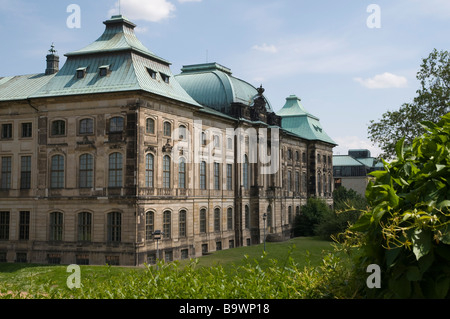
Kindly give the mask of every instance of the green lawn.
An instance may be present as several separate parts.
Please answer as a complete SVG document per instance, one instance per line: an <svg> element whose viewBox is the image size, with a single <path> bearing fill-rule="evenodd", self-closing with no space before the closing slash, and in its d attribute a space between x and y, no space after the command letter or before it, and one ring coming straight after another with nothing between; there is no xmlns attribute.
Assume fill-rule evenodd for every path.
<svg viewBox="0 0 450 319"><path fill-rule="evenodd" d="M263 270L273 266L273 260L276 260L278 265L284 265L290 256L298 265L299 270L308 265L315 267L321 264L323 256L323 252L332 250L331 243L314 238L297 238L286 242L276 243L266 243L266 253L264 253L264 245L244 247L221 251L199 258L196 267L205 268L221 265L226 273L230 273L238 267L244 265L249 262L257 264ZM70 273L66 272L67 266L57 266L22 264L0 264L0 299L11 297L7 292L24 292L29 293L33 296L48 295L49 289L58 292L66 289L66 281ZM118 267L96 266L81 266L81 275L83 283L89 283L89 287L100 286L108 282L115 282L112 289L121 289L120 285L128 285L123 278L134 278L145 277L147 269L143 267ZM182 261L176 271L175 275L185 267L189 265L189 261ZM164 272L169 276L170 272Z"/></svg>

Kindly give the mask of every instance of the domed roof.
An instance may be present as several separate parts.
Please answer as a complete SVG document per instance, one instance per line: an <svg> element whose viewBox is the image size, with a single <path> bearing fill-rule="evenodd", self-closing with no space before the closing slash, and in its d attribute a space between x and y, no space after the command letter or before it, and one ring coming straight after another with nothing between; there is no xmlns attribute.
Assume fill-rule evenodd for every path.
<svg viewBox="0 0 450 319"><path fill-rule="evenodd" d="M232 76L231 70L217 63L209 63L207 64L202 64L186 66L182 67L182 73L176 76L177 80L187 93L196 101L200 104L214 109L224 113L229 113L230 108L232 103L240 103L251 106L254 104L254 100L259 96L256 88L247 82ZM268 112L273 112L269 101L264 97L266 101L266 107Z"/></svg>

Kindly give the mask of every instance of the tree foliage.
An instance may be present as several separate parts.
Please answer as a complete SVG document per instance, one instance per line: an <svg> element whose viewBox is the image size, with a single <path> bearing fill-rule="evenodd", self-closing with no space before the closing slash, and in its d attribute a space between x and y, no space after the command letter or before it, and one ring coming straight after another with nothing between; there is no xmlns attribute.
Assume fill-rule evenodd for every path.
<svg viewBox="0 0 450 319"><path fill-rule="evenodd" d="M422 86L417 92L417 96L412 103L404 103L398 110L385 112L378 122L372 121L368 128L368 132L370 140L379 146L385 152L380 156L386 159L395 157L395 147L397 142L404 138L406 144L410 145L415 137L422 135L425 131L420 122L427 121L438 122L441 116L450 111L450 53L446 51L438 51L435 49L428 57L424 59L419 72L417 74L417 78Z"/></svg>
<svg viewBox="0 0 450 319"><path fill-rule="evenodd" d="M294 236L313 236L317 235L316 227L323 222L332 215L332 211L324 201L318 198L309 198L306 205L301 208L301 214L296 216L294 223Z"/></svg>
<svg viewBox="0 0 450 319"><path fill-rule="evenodd" d="M369 291L369 295L388 298L450 298L450 112L436 124L432 122L422 122L422 126L427 133L415 139L408 147L403 139L395 145L397 159L390 163L384 162L385 170L371 173L376 179L368 185L366 196L372 208L366 211L358 221L348 232L348 243L354 243L362 249L362 256L357 260L362 273L369 264L378 264L382 270L382 289Z"/></svg>

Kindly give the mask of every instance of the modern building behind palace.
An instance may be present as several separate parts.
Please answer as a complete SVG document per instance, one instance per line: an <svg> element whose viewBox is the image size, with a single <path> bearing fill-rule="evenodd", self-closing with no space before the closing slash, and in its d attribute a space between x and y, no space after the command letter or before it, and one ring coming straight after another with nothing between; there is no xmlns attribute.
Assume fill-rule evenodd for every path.
<svg viewBox="0 0 450 319"><path fill-rule="evenodd" d="M262 243L264 233L283 240L290 237L294 218L309 197L322 197L332 206L333 176L332 152L336 144L325 132L317 117L307 112L297 96L289 96L284 107L277 114L264 95L264 90L233 76L230 69L216 63L185 66L179 75L172 74L169 62L149 51L135 36L133 23L122 16L114 16L105 23L106 29L99 39L81 50L65 54L68 59L60 69L58 53L52 48L47 56L46 73L0 78L0 262L24 262L58 264L90 264L137 265L154 262L157 255L157 242L152 234L158 229L164 233L158 243L160 257L169 260L196 257L208 252Z"/></svg>

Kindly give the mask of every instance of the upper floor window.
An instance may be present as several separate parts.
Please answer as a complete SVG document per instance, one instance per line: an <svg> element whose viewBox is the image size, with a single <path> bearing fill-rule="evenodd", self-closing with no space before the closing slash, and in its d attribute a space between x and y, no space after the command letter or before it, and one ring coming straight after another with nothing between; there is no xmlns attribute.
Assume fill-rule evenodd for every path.
<svg viewBox="0 0 450 319"><path fill-rule="evenodd" d="M13 128L12 124L8 124L10 123L6 124L2 124L1 127L1 138L4 139L12 139L13 137Z"/></svg>
<svg viewBox="0 0 450 319"><path fill-rule="evenodd" d="M79 187L82 188L92 188L93 186L93 175L94 169L93 165L94 159L93 161L93 156L89 154L85 154L81 156L80 155L79 176Z"/></svg>
<svg viewBox="0 0 450 319"><path fill-rule="evenodd" d="M154 156L151 154L147 154L146 157L146 172L145 179L146 187L149 188L153 188L154 186Z"/></svg>
<svg viewBox="0 0 450 319"><path fill-rule="evenodd" d="M81 121L80 119L79 130L79 134L93 134L94 132L94 123L93 119L82 119Z"/></svg>
<svg viewBox="0 0 450 319"><path fill-rule="evenodd" d="M122 187L122 181L123 175L122 177L123 163L123 158L122 154L118 153L114 153L109 156L109 187Z"/></svg>
<svg viewBox="0 0 450 319"><path fill-rule="evenodd" d="M249 156L245 155L243 167L243 183L244 189L249 189L249 162L248 157Z"/></svg>
<svg viewBox="0 0 450 319"><path fill-rule="evenodd" d="M24 138L31 138L32 136L32 123L22 123L22 132L21 137Z"/></svg>
<svg viewBox="0 0 450 319"><path fill-rule="evenodd" d="M200 163L200 189L202 190L206 190L206 162L204 161Z"/></svg>
<svg viewBox="0 0 450 319"><path fill-rule="evenodd" d="M171 137L172 133L172 124L169 122L164 122L164 136L169 137Z"/></svg>
<svg viewBox="0 0 450 319"><path fill-rule="evenodd" d="M66 122L62 120L56 120L58 121L53 121L51 127L51 135L54 136L64 136L66 133Z"/></svg>
<svg viewBox="0 0 450 319"><path fill-rule="evenodd" d="M155 120L151 118L148 118L146 121L146 133L149 134L155 134Z"/></svg>
<svg viewBox="0 0 450 319"><path fill-rule="evenodd" d="M163 159L163 188L167 189L171 188L171 159L170 157L166 155Z"/></svg>
<svg viewBox="0 0 450 319"><path fill-rule="evenodd" d="M182 189L186 189L186 162L184 158L180 158L179 167L179 177L178 175L179 183L179 188Z"/></svg>
<svg viewBox="0 0 450 319"><path fill-rule="evenodd" d="M12 164L12 158L10 157L2 157L1 160L0 185L0 189L7 190L11 188L11 184Z"/></svg>
<svg viewBox="0 0 450 319"><path fill-rule="evenodd" d="M179 139L182 140L186 140L187 136L187 130L186 126L182 125L179 128Z"/></svg>
<svg viewBox="0 0 450 319"><path fill-rule="evenodd" d="M123 132L124 128L124 119L121 117L115 117L110 119L110 127L109 131L112 133L121 132Z"/></svg>
<svg viewBox="0 0 450 319"><path fill-rule="evenodd" d="M56 189L64 188L64 170L65 168L64 157L60 155L56 155L51 158L51 174L50 172L51 178L50 183L51 188Z"/></svg>

